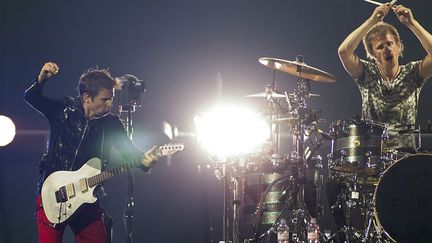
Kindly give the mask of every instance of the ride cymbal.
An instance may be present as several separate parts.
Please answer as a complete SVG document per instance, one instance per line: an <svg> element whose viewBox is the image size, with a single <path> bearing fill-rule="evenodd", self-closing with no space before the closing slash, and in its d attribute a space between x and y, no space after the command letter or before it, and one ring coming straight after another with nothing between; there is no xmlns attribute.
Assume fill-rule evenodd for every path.
<svg viewBox="0 0 432 243"><path fill-rule="evenodd" d="M265 57L261 57L263 58L259 58L259 62L265 66L277 70L305 79L311 80L319 82L332 83L336 82L336 78L332 75L326 72L308 65L306 63L298 61L291 61L275 58Z"/></svg>

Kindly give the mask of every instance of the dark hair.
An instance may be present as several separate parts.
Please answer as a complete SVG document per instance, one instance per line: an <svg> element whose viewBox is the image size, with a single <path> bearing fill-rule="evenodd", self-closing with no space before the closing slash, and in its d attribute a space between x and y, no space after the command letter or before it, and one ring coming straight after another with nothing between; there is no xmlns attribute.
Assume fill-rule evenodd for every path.
<svg viewBox="0 0 432 243"><path fill-rule="evenodd" d="M380 22L372 27L366 34L363 38L363 43L367 56L370 60L374 60L372 43L372 39L376 38L377 37L383 37L387 35L389 33L394 36L395 39L397 43L395 44L399 44L401 48L401 57L404 47L402 41L400 40L400 36L398 32L394 26L390 24L384 22Z"/></svg>
<svg viewBox="0 0 432 243"><path fill-rule="evenodd" d="M97 69L91 68L84 72L81 76L78 84L78 88L79 96L82 96L85 92L92 98L98 95L99 91L102 89L120 89L120 83L118 79L113 78L107 69Z"/></svg>

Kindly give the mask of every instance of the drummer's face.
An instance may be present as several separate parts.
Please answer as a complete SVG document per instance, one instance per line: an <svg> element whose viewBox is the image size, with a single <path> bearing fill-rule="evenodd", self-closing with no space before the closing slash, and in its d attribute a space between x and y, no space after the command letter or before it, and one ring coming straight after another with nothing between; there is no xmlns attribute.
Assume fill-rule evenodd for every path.
<svg viewBox="0 0 432 243"><path fill-rule="evenodd" d="M392 34L388 33L386 34L377 36L371 40L372 45L373 55L378 64L389 66L398 65L398 59L401 53L401 46L399 42Z"/></svg>

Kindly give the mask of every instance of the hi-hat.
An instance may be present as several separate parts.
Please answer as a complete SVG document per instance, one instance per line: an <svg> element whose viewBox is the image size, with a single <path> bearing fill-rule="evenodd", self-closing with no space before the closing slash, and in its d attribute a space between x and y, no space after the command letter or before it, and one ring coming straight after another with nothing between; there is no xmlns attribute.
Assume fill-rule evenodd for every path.
<svg viewBox="0 0 432 243"><path fill-rule="evenodd" d="M264 91L264 92L253 94L247 95L244 97L253 98L257 98L255 97L262 98L271 98L269 97L278 98L285 98L285 95L283 94L281 94L275 91Z"/></svg>
<svg viewBox="0 0 432 243"><path fill-rule="evenodd" d="M308 96L311 97L319 97L320 95L321 94L309 93ZM288 96L294 96L297 94L293 93L289 93Z"/></svg>
<svg viewBox="0 0 432 243"><path fill-rule="evenodd" d="M291 61L280 59L267 57L263 57L259 58L259 62L265 66L277 70L290 74L294 75L301 78L315 81L319 82L330 83L337 82L334 76L326 72L308 65L306 63L298 61Z"/></svg>

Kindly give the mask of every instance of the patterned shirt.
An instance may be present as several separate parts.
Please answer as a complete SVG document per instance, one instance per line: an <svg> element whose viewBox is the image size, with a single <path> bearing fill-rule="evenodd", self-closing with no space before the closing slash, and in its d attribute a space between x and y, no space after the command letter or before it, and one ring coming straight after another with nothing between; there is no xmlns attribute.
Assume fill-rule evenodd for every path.
<svg viewBox="0 0 432 243"><path fill-rule="evenodd" d="M362 100L362 118L365 120L371 120L386 123L388 130L388 139L385 140L384 149L416 149L415 139L415 135L401 132L403 125L415 124L416 120L419 94L423 86L426 81L421 78L418 71L421 61L416 61L400 66L400 70L395 79L392 83L385 81L380 73L377 64L364 60L360 60L363 66L363 71L360 77L354 79L360 89Z"/></svg>

